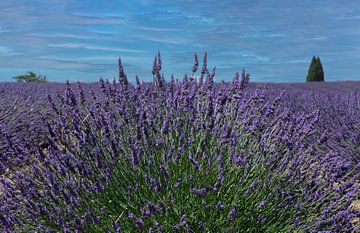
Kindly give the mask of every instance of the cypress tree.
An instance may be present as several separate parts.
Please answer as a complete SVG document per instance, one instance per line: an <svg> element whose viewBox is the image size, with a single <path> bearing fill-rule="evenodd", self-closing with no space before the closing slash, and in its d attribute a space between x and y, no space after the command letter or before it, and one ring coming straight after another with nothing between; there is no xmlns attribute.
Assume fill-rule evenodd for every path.
<svg viewBox="0 0 360 233"><path fill-rule="evenodd" d="M314 75L315 67L316 59L314 55L312 58L312 60L308 70L308 74L306 78L306 80L307 82L314 81Z"/></svg>
<svg viewBox="0 0 360 233"><path fill-rule="evenodd" d="M318 80L316 81L324 81L324 74L323 67L321 63L320 59L318 56L317 61L318 76Z"/></svg>
<svg viewBox="0 0 360 233"><path fill-rule="evenodd" d="M319 57L317 57L313 56L311 63L309 67L308 74L306 78L307 83L308 82L315 81L324 81L324 73L322 65Z"/></svg>

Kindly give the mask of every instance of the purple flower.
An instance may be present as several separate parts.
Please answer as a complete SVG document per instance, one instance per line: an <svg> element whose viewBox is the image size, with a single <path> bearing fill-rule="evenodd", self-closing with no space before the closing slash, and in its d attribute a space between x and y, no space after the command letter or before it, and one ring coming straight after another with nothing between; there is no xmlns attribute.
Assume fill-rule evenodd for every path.
<svg viewBox="0 0 360 233"><path fill-rule="evenodd" d="M116 233L120 233L121 232L120 225L118 222L114 222L113 224L113 228L114 228Z"/></svg>
<svg viewBox="0 0 360 233"><path fill-rule="evenodd" d="M169 131L169 125L167 120L164 120L163 125L161 131L163 134L167 134Z"/></svg>
<svg viewBox="0 0 360 233"><path fill-rule="evenodd" d="M261 209L265 208L266 203L263 199L263 202L262 200L258 206L259 209Z"/></svg>
<svg viewBox="0 0 360 233"><path fill-rule="evenodd" d="M137 217L132 213L131 212L128 214L128 218L132 220L133 220L136 225L137 228L142 229L144 227L144 223L142 219Z"/></svg>
<svg viewBox="0 0 360 233"><path fill-rule="evenodd" d="M118 60L119 75L119 79L122 80L124 78L125 74L122 63L120 57Z"/></svg>
<svg viewBox="0 0 360 233"><path fill-rule="evenodd" d="M154 61L153 64L152 73L154 76L157 72L157 55L155 55Z"/></svg>
<svg viewBox="0 0 360 233"><path fill-rule="evenodd" d="M199 63L198 60L197 54L195 52L194 57L194 65L192 71L192 73L196 73L196 72L198 68Z"/></svg>
<svg viewBox="0 0 360 233"><path fill-rule="evenodd" d="M169 208L163 201L159 200L157 203L157 205L161 210L162 208L163 213L164 212Z"/></svg>
<svg viewBox="0 0 360 233"><path fill-rule="evenodd" d="M295 216L293 221L296 226L298 224L300 220L298 216L296 216L296 218Z"/></svg>
<svg viewBox="0 0 360 233"><path fill-rule="evenodd" d="M189 175L189 181L192 182L193 182L194 177L191 175Z"/></svg>
<svg viewBox="0 0 360 233"><path fill-rule="evenodd" d="M222 202L219 201L217 205L217 209L219 210L223 210L225 208Z"/></svg>
<svg viewBox="0 0 360 233"><path fill-rule="evenodd" d="M173 229L175 230L179 230L185 228L187 225L187 221L186 214L182 214L180 221L180 223L175 225L174 227L173 225Z"/></svg>
<svg viewBox="0 0 360 233"><path fill-rule="evenodd" d="M160 171L163 176L164 176L165 180L169 180L169 178L170 178L168 173L166 169L162 164L160 167Z"/></svg>
<svg viewBox="0 0 360 233"><path fill-rule="evenodd" d="M203 64L201 72L202 75L205 75L207 72L207 53L205 52L203 60Z"/></svg>
<svg viewBox="0 0 360 233"><path fill-rule="evenodd" d="M190 189L190 192L196 195L200 198L202 198L206 197L207 193L207 189L206 188L198 189L192 189L194 188Z"/></svg>
<svg viewBox="0 0 360 233"><path fill-rule="evenodd" d="M161 69L162 63L160 53L160 51L158 51L157 58L157 71L160 71Z"/></svg>
<svg viewBox="0 0 360 233"><path fill-rule="evenodd" d="M198 223L198 225L200 229L201 230L205 230L205 226L204 222L200 220Z"/></svg>
<svg viewBox="0 0 360 233"><path fill-rule="evenodd" d="M238 216L237 206L234 204L231 209L228 215L228 219L231 221L234 221Z"/></svg>

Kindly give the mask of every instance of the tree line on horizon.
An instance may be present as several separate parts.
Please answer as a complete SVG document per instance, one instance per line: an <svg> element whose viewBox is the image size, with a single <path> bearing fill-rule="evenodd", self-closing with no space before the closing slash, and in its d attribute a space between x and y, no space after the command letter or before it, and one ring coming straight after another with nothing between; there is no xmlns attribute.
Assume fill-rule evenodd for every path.
<svg viewBox="0 0 360 233"><path fill-rule="evenodd" d="M27 71L27 73L26 74L13 77L16 81L16 82L23 83L31 83L29 82L36 83L47 83L48 81L47 76L39 75L32 71Z"/></svg>
<svg viewBox="0 0 360 233"><path fill-rule="evenodd" d="M324 71L319 57L313 56L309 67L308 72L306 79L306 82L321 82L325 81L324 78ZM45 83L49 82L47 76L39 75L32 71L27 71L27 73L26 74L13 77L16 81L16 82L23 83Z"/></svg>

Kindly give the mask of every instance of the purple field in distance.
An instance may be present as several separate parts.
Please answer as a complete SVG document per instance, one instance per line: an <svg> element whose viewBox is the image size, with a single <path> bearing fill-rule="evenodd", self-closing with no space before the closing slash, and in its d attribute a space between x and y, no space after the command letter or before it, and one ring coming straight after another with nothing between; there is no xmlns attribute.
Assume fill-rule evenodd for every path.
<svg viewBox="0 0 360 233"><path fill-rule="evenodd" d="M120 83L88 84L82 83L79 90L76 84L28 84L0 83L0 177L0 221L3 231L43 229L66 232L79 231L96 232L108 229L112 232L154 230L161 232L188 230L203 232L223 229L226 224L230 230L249 229L253 232L333 232L337 231L352 232L359 229L360 112L360 81L312 83L242 83L240 79L227 84L216 84L208 77L203 84L188 80L168 82L160 86L149 83L126 86ZM123 208L127 194L116 189L125 185L139 191L130 195L135 204ZM137 177L138 181L120 181L114 178L123 173ZM213 211L214 215L204 214L204 201ZM95 151L102 151L93 164L90 159ZM53 194L36 191L35 187L52 190ZM167 153L175 153L179 158L172 157L161 159ZM87 171L83 166L99 170L99 174ZM137 158L127 150L142 151ZM96 200L95 205L84 202L88 197ZM231 195L226 190L236 184ZM216 159L212 160L207 157L210 151ZM153 151L159 158L153 157L147 150ZM140 173L155 177L141 178ZM119 166L110 162L109 157L115 160ZM70 182L80 182L77 188ZM150 164L157 164L159 172ZM194 205L187 206L189 199ZM70 192L74 199L68 200ZM88 176L87 180L76 180ZM66 166L74 167L66 171ZM129 135L123 134L126 128ZM147 198L141 199L138 193ZM240 179L235 182L234 175ZM239 197L233 200L232 195ZM34 181L28 179L35 176ZM77 190L76 195L71 189Z"/></svg>

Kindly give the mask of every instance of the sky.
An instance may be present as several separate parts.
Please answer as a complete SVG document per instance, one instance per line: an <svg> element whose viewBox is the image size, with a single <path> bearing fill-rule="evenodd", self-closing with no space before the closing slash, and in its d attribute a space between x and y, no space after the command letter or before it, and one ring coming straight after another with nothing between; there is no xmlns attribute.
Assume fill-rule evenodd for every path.
<svg viewBox="0 0 360 233"><path fill-rule="evenodd" d="M137 74L142 81L152 81L151 67L155 54L159 49L163 62L163 73L168 80L171 74L180 79L186 74L191 74L194 53L198 54L200 61L206 51L208 55L208 68L216 67L215 81L230 81L235 73L244 69L250 73L252 82L301 82L305 80L312 56L319 56L323 65L326 81L360 80L360 1L356 0L257 0L223 0L219 1L201 0L96 0L0 0L0 81L13 81L12 77L31 71L47 76L50 81L60 82L71 81L95 82L102 78L111 80L117 76L117 59L121 57L129 80L133 83Z"/></svg>

